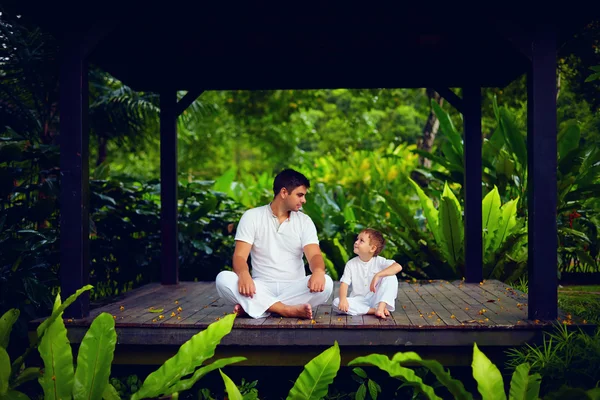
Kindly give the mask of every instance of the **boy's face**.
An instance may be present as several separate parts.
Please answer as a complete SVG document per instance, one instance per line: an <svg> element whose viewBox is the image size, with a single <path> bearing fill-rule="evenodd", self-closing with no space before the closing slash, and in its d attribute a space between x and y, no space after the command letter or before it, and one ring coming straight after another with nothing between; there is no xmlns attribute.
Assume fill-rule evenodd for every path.
<svg viewBox="0 0 600 400"><path fill-rule="evenodd" d="M366 257L373 256L376 250L376 246L370 244L370 238L368 234L362 231L358 236L354 244L354 253L360 256Z"/></svg>

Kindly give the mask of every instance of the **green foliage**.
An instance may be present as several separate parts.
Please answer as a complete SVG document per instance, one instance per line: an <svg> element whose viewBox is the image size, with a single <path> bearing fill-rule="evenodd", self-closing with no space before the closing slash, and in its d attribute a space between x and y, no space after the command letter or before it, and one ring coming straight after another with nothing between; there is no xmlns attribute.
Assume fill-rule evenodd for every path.
<svg viewBox="0 0 600 400"><path fill-rule="evenodd" d="M144 381L140 389L132 396L132 400L173 394L189 389L201 378L210 371L221 368L226 365L245 360L245 357L234 357L226 359L220 359L209 365L199 368L203 363L214 355L215 349L223 337L231 331L236 314L230 314L220 320L212 324L205 330L198 333L180 347L177 353L163 364L160 368L149 375ZM183 379L188 375L192 374L191 378Z"/></svg>
<svg viewBox="0 0 600 400"><path fill-rule="evenodd" d="M232 380L225 374L219 368L219 372L224 382L226 390L228 395L228 399L235 400L243 400L243 397L238 388Z"/></svg>
<svg viewBox="0 0 600 400"><path fill-rule="evenodd" d="M475 342L474 346L473 359L472 364L473 376L477 382L479 392L484 399L497 400L506 399L506 395L504 391L504 385L502 375L496 366L480 351ZM521 375L518 375L514 377L513 376L514 382L518 382Z"/></svg>
<svg viewBox="0 0 600 400"><path fill-rule="evenodd" d="M117 339L116 332L114 328L115 324L113 317L108 313L102 313L95 318L83 339L80 346L76 363L77 367L74 378L73 391L73 399L96 398L101 398L109 382L110 371Z"/></svg>
<svg viewBox="0 0 600 400"><path fill-rule="evenodd" d="M600 379L600 332L597 328L593 334L587 334L581 329L572 329L566 324L557 324L553 332L545 332L543 343L539 345L527 344L519 348L512 349L507 352L508 358L507 367L516 370L519 365L527 363L531 366L531 372L542 376L541 393L548 393L558 391L563 385L586 389L593 389Z"/></svg>
<svg viewBox="0 0 600 400"><path fill-rule="evenodd" d="M336 340L333 346L321 353L306 364L303 371L297 379L289 393L287 399L296 399L317 400L323 398L327 393L328 387L333 381L340 367L341 360L339 347Z"/></svg>

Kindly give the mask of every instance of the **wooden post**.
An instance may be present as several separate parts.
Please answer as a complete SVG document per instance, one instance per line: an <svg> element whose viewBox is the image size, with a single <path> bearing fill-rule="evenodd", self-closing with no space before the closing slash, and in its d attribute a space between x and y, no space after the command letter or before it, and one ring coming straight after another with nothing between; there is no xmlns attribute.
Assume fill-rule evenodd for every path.
<svg viewBox="0 0 600 400"><path fill-rule="evenodd" d="M165 90L160 93L160 135L161 189L161 241L162 245L161 260L161 284L166 285L178 284L178 231L177 222L178 216L177 201L178 197L177 162L177 130L176 125L177 113L177 92L173 90Z"/></svg>
<svg viewBox="0 0 600 400"><path fill-rule="evenodd" d="M531 49L532 59L531 68L527 76L528 98L528 132L527 136L528 158L528 291L528 319L533 320L548 320L557 318L557 289L558 285L557 268L557 223L556 219L557 205L557 138L556 77L557 59L556 36L552 29L539 29L534 32Z"/></svg>
<svg viewBox="0 0 600 400"><path fill-rule="evenodd" d="M482 229L482 146L481 119L481 98L480 85L463 87L464 127L464 155L465 215L464 235L465 251L465 281L471 283L480 283L483 278L483 252Z"/></svg>
<svg viewBox="0 0 600 400"><path fill-rule="evenodd" d="M88 66L83 53L84 47L77 33L65 36L61 44L60 53L60 167L61 171L60 184L60 268L61 296L63 300L85 285L89 283L89 145L88 114ZM64 318L81 318L89 315L89 292L85 292L64 313Z"/></svg>

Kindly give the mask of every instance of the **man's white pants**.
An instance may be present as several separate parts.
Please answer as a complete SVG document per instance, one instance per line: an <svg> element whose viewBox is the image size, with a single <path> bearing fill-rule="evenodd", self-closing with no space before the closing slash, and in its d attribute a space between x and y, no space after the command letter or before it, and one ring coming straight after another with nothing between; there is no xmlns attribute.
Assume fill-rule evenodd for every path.
<svg viewBox="0 0 600 400"><path fill-rule="evenodd" d="M339 298L335 298L333 301L333 305L338 312L354 316L367 314L370 308L377 308L378 304L383 301L387 304L387 308L390 312L395 310L395 302L398 292L398 281L396 276L386 276L388 277L383 277L376 288L376 293L370 292L364 296L359 296L347 297L349 307L347 312L339 311Z"/></svg>
<svg viewBox="0 0 600 400"><path fill-rule="evenodd" d="M239 304L250 317L255 318L263 318L271 315L265 311L274 304L278 302L288 305L309 304L314 307L327 302L333 290L333 282L330 276L325 275L325 287L323 292L319 292L311 293L308 287L309 275L300 280L279 282L263 281L259 279L254 279L256 291L252 298L241 295L238 288L238 278L237 274L231 271L221 271L216 278L216 286L219 296L231 305Z"/></svg>

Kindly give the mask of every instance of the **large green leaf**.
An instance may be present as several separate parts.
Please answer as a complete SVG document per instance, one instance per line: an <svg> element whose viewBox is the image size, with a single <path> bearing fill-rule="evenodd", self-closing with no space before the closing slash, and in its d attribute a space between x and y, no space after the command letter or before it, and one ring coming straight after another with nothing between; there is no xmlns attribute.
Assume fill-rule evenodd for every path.
<svg viewBox="0 0 600 400"><path fill-rule="evenodd" d="M44 374L39 378L39 382L43 389L45 400L55 400L71 398L72 392L74 375L73 366L73 359L70 345L62 316L62 310L64 310L61 304L60 294L57 294L53 309L52 315L56 315L53 322L46 329L39 345L38 350L44 363Z"/></svg>
<svg viewBox="0 0 600 400"><path fill-rule="evenodd" d="M9 380L11 371L11 367L10 358L8 354L4 348L0 347L0 398L7 393L9 385Z"/></svg>
<svg viewBox="0 0 600 400"><path fill-rule="evenodd" d="M536 400L539 398L539 394L541 381L541 377L539 374L529 375L530 367L529 363L525 363L518 365L512 376L509 394L509 400Z"/></svg>
<svg viewBox="0 0 600 400"><path fill-rule="evenodd" d="M440 128L443 134L447 136L458 155L461 161L463 157L463 145L461 135L455 128L450 117L448 113L444 111L440 105L432 98L431 104L434 111L440 123Z"/></svg>
<svg viewBox="0 0 600 400"><path fill-rule="evenodd" d="M337 341L335 341L333 346L321 353L306 364L303 371L298 378L287 396L287 400L306 399L322 399L328 392L328 387L334 380L340 367L341 360L340 351Z"/></svg>
<svg viewBox="0 0 600 400"><path fill-rule="evenodd" d="M472 364L473 376L477 382L479 392L485 400L506 400L506 395L504 389L503 379L501 374L497 367L487 358L484 353L479 350L477 344L474 343L473 359Z"/></svg>
<svg viewBox="0 0 600 400"><path fill-rule="evenodd" d="M71 305L82 293L93 288L93 285L86 285L67 298L65 302L61 304L59 308L53 311L50 317L45 320L38 326L37 331L38 340L40 340L42 337L46 328L52 324L64 311L67 307Z"/></svg>
<svg viewBox="0 0 600 400"><path fill-rule="evenodd" d="M221 176L216 179L214 184L212 190L229 194L231 191L231 186L235 178L237 170L235 166L231 166L228 170L224 172Z"/></svg>
<svg viewBox="0 0 600 400"><path fill-rule="evenodd" d="M439 210L439 226L442 233L442 242L445 247L449 257L448 261L453 267L458 265L464 257L463 254L464 227L461 213L460 204L454 194L449 188L447 184L445 184L443 193L441 199Z"/></svg>
<svg viewBox="0 0 600 400"><path fill-rule="evenodd" d="M516 160L524 171L527 167L527 151L524 137L517 126L516 118L507 108L503 107L500 110L500 121L505 139Z"/></svg>
<svg viewBox="0 0 600 400"><path fill-rule="evenodd" d="M109 381L110 372L117 338L114 319L110 313L102 313L95 318L83 339L80 346L77 359L77 366L74 379L73 390L73 396L75 400L92 399L97 399L101 398Z"/></svg>
<svg viewBox="0 0 600 400"><path fill-rule="evenodd" d="M514 230L517 225L516 215L517 213L517 206L519 197L516 198L507 202L502 206L500 210L501 214L501 218L499 226L497 231L492 241L492 245L489 251L493 253L499 248L506 239Z"/></svg>
<svg viewBox="0 0 600 400"><path fill-rule="evenodd" d="M445 370L442 364L434 360L423 360L416 352L406 352L404 353L396 353L392 359L392 363L396 362L402 364L417 364L427 368L434 374L439 382L442 383L457 400L472 400L472 395L464 387L461 381L452 378L449 372Z"/></svg>
<svg viewBox="0 0 600 400"><path fill-rule="evenodd" d="M108 383L105 387L105 389L102 395L102 399L107 400L120 400L120 397L117 391L112 384Z"/></svg>
<svg viewBox="0 0 600 400"><path fill-rule="evenodd" d="M191 378L179 381L179 382L169 388L164 394L169 395L175 393L180 393L186 390L191 389L196 382L210 372L217 369L222 368L227 365L246 360L246 357L232 357L217 360L209 365L203 367L196 370Z"/></svg>
<svg viewBox="0 0 600 400"><path fill-rule="evenodd" d="M226 391L227 391L227 398L231 400L242 400L243 398L239 390L233 381L225 374L219 369L219 371L224 382Z"/></svg>
<svg viewBox="0 0 600 400"><path fill-rule="evenodd" d="M438 210L434 206L432 201L424 192L419 185L410 178L407 179L412 185L417 193L421 202L427 225L435 240L438 245L442 250L447 258L450 258L445 249L442 245L442 235L440 230L438 226Z"/></svg>
<svg viewBox="0 0 600 400"><path fill-rule="evenodd" d="M8 310L0 319L0 347L4 348L4 349L8 348L9 341L12 327L17 320L20 314L20 310L15 308Z"/></svg>
<svg viewBox="0 0 600 400"><path fill-rule="evenodd" d="M482 202L482 222L484 246L484 255L485 257L492 242L492 240L499 228L501 219L501 199L497 188L494 184L494 189L489 192L484 198Z"/></svg>
<svg viewBox="0 0 600 400"><path fill-rule="evenodd" d="M425 384L420 377L416 375L412 369L401 366L400 363L392 361L386 356L379 354L372 354L370 355L356 358L348 363L348 366L363 364L369 364L375 366L388 373L391 377L398 378L405 382L409 385L414 387L426 396L431 400L441 400L441 398L436 395L434 389L430 386Z"/></svg>
<svg viewBox="0 0 600 400"><path fill-rule="evenodd" d="M557 142L559 160L567 155L571 151L579 147L580 135L580 129L578 124L576 120L567 121L558 134Z"/></svg>
<svg viewBox="0 0 600 400"><path fill-rule="evenodd" d="M450 142L444 142L441 147L443 153L445 158L450 161L451 166L453 166L452 170L453 169L463 172L464 170L464 163L461 157L462 157Z"/></svg>
<svg viewBox="0 0 600 400"><path fill-rule="evenodd" d="M192 373L206 360L213 356L217 345L219 344L223 337L231 331L236 314L229 314L218 321L211 324L204 330L195 335L181 346L175 356L171 357L157 370L149 375L145 380L140 390L133 394L131 399L134 400L151 397L157 397L167 392L171 386L175 385L182 377Z"/></svg>

